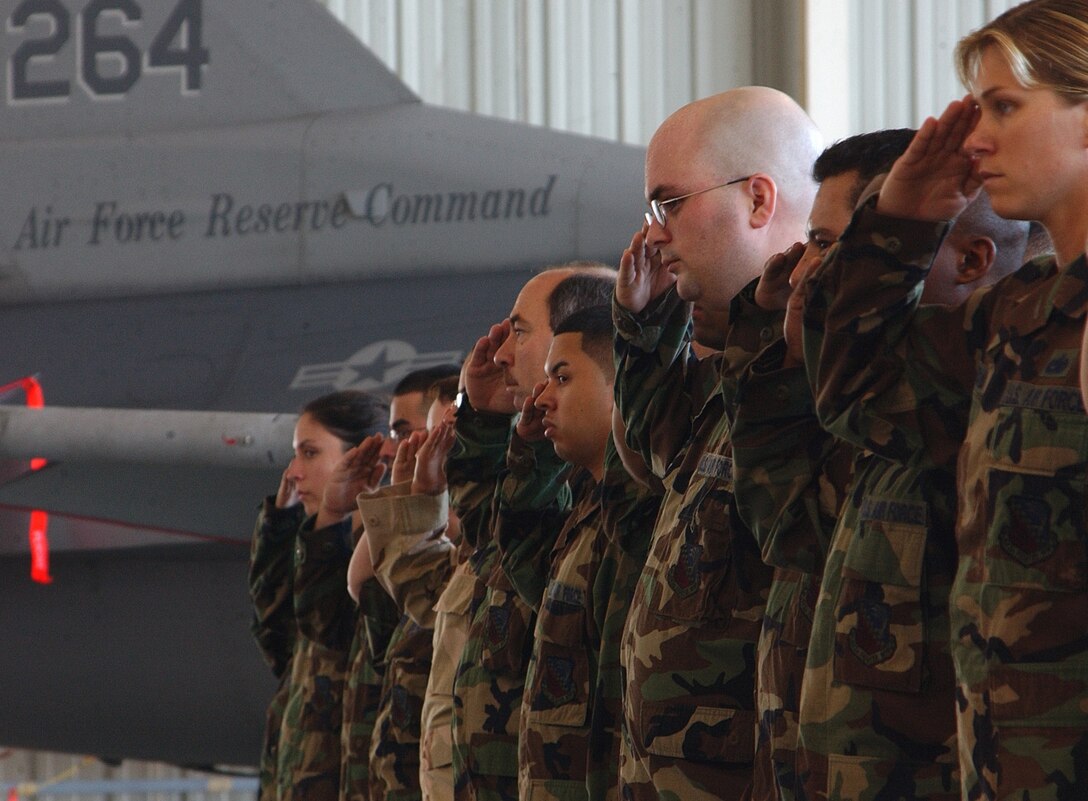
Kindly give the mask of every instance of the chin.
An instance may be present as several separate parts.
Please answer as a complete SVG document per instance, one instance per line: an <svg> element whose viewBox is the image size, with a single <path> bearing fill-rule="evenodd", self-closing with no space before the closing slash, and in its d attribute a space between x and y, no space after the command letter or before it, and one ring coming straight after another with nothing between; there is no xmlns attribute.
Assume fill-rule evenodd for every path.
<svg viewBox="0 0 1088 801"><path fill-rule="evenodd" d="M716 328L705 325L695 325L693 329L693 334L695 342L704 347L714 351L720 351L724 349L725 341L724 333Z"/></svg>

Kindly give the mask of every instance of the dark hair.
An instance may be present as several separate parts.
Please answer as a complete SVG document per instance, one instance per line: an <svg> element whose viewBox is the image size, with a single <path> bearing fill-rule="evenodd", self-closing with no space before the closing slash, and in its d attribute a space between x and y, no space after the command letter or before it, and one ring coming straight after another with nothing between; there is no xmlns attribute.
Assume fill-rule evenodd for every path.
<svg viewBox="0 0 1088 801"><path fill-rule="evenodd" d="M582 337L582 350L597 362L606 375L614 376L615 370L612 353L615 332L610 305L594 305L579 310L566 317L554 328L553 336L569 333L580 333Z"/></svg>
<svg viewBox="0 0 1088 801"><path fill-rule="evenodd" d="M556 332L557 326L573 314L585 308L599 305L610 306L615 286L615 274L603 275L603 266L591 272L578 272L560 281L554 288L548 298L549 316L549 324L553 332Z"/></svg>
<svg viewBox="0 0 1088 801"><path fill-rule="evenodd" d="M376 396L359 390L343 390L319 397L307 403L299 413L309 415L324 428L351 447L358 445L367 437L379 433L384 433L388 425L388 406Z"/></svg>
<svg viewBox="0 0 1088 801"><path fill-rule="evenodd" d="M432 403L436 400L446 403L450 403L455 400L459 389L459 375L457 376L451 376L438 380L428 389L425 395Z"/></svg>
<svg viewBox="0 0 1088 801"><path fill-rule="evenodd" d="M890 170L895 161L902 155L914 137L916 130L907 128L888 129L860 134L840 140L824 150L813 165L813 177L819 184L828 178L856 170L859 174L859 179L852 192L851 205L856 204L862 191L877 176Z"/></svg>
<svg viewBox="0 0 1088 801"><path fill-rule="evenodd" d="M426 393L437 381L451 376L456 377L460 375L461 366L453 364L444 364L415 370L406 375L395 385L392 395L397 396L417 392Z"/></svg>

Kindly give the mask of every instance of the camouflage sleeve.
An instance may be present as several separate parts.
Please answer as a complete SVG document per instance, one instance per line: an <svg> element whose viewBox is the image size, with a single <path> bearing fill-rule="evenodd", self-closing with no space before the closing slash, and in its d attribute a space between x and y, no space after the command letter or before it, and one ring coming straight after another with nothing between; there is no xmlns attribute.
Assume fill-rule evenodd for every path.
<svg viewBox="0 0 1088 801"><path fill-rule="evenodd" d="M572 494L567 482L569 465L557 456L551 443L546 440L528 443L515 432L511 435L507 459L507 470L501 482L497 517L494 532L499 548L502 569L522 600L534 610L538 611L547 581L547 570L541 567L549 564L549 556L565 520L571 510Z"/></svg>
<svg viewBox="0 0 1088 801"><path fill-rule="evenodd" d="M671 289L640 314L633 314L613 300L613 315L616 331L614 359L616 364L615 400L625 425L627 445L642 457L655 475L662 476L690 437L692 417L718 385L719 362L714 358L699 361L691 349L690 307Z"/></svg>
<svg viewBox="0 0 1088 801"><path fill-rule="evenodd" d="M314 529L315 516L311 516L301 526L297 540L294 576L294 610L299 633L308 639L325 647L345 651L350 647L356 623L356 607L347 591L347 569L352 551L353 539L350 518L322 529Z"/></svg>
<svg viewBox="0 0 1088 801"><path fill-rule="evenodd" d="M620 458L613 440L610 436L606 445L604 474L602 482L602 517L604 529L609 540L614 543L625 553L637 560L644 560L648 552L650 539L661 500L664 495L664 485L655 477L651 476L652 486L646 486L632 478Z"/></svg>
<svg viewBox="0 0 1088 801"><path fill-rule="evenodd" d="M450 507L460 518L463 537L469 545L475 546L487 542L491 529L491 512L500 474L504 469L513 416L479 412L470 406L466 397L457 413L455 427L456 441L446 464Z"/></svg>
<svg viewBox="0 0 1088 801"><path fill-rule="evenodd" d="M249 576L249 587L254 613L251 630L266 661L277 678L283 676L294 648L296 628L292 596L292 582L295 536L303 520L303 511L300 504L282 510L275 506L274 497L270 496L262 503L255 528L251 548Z"/></svg>
<svg viewBox="0 0 1088 801"><path fill-rule="evenodd" d="M433 605L449 579L454 564L455 546L444 534L448 516L448 492L438 496L396 493L377 498L360 496L358 504L365 528L377 580L398 606L417 626L427 629L433 628L435 616Z"/></svg>
<svg viewBox="0 0 1088 801"><path fill-rule="evenodd" d="M841 239L808 283L804 323L804 341L806 365L821 423L840 438L896 462L920 468L953 464L963 437L975 369L972 338L986 328L964 310L979 307L969 303L957 308L931 306L918 308L924 280L949 224L896 219L876 213L873 200L860 208Z"/></svg>
<svg viewBox="0 0 1088 801"><path fill-rule="evenodd" d="M760 545L763 561L769 565L812 573L817 572L823 564L848 480L851 453L845 453L846 467L841 467L844 456L832 459L844 445L821 427L815 415L811 392L803 367L784 367L785 341L780 339L761 353L742 374L738 384L732 432L734 471L734 492L738 511Z"/></svg>
<svg viewBox="0 0 1088 801"><path fill-rule="evenodd" d="M750 362L771 343L781 338L785 313L779 310L766 310L755 303L755 292L759 279L755 279L743 288L730 303L728 328L725 339L724 356L721 373L721 384L728 411L733 404L739 376Z"/></svg>

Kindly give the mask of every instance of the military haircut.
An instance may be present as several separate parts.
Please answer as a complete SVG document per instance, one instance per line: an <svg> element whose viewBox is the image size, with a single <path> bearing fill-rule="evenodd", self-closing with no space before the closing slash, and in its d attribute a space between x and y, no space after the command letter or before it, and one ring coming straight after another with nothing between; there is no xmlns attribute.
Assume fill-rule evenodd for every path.
<svg viewBox="0 0 1088 801"><path fill-rule="evenodd" d="M548 299L549 315L549 324L554 334L557 326L568 317L579 310L598 305L610 305L615 286L615 271L603 265L589 262L578 262L576 267L565 265L558 269L574 269L578 271L559 282L553 289Z"/></svg>
<svg viewBox="0 0 1088 801"><path fill-rule="evenodd" d="M395 385L392 396L398 397L418 392L421 393L419 408L421 414L426 415L435 396L429 392L436 382L443 379L452 377L456 382L459 378L461 368L457 365L450 363L416 370L409 373L405 376Z"/></svg>
<svg viewBox="0 0 1088 801"><path fill-rule="evenodd" d="M814 180L821 184L825 179L853 171L859 172L858 184L853 188L850 200L851 205L855 205L864 189L876 176L889 171L894 163L906 150L916 133L915 129L901 128L883 130L856 135L838 141L824 150L814 163L812 172Z"/></svg>
<svg viewBox="0 0 1088 801"><path fill-rule="evenodd" d="M581 349L596 362L606 377L614 380L615 372L613 353L613 342L615 331L610 305L598 304L581 309L567 316L554 328L553 336L568 333L581 333Z"/></svg>
<svg viewBox="0 0 1088 801"><path fill-rule="evenodd" d="M319 397L307 403L301 410L300 414L307 414L328 431L339 438L349 447L358 446L366 437L380 433L385 433L388 425L389 406L377 396L358 390L342 390Z"/></svg>
<svg viewBox="0 0 1088 801"><path fill-rule="evenodd" d="M429 387L424 396L429 405L437 400L446 403L452 403L456 398L459 388L460 376L458 375L445 377L435 382Z"/></svg>
<svg viewBox="0 0 1088 801"><path fill-rule="evenodd" d="M416 392L426 393L437 381L450 377L459 377L461 369L460 365L450 363L425 368L413 371L404 376L394 387L393 396L398 396Z"/></svg>

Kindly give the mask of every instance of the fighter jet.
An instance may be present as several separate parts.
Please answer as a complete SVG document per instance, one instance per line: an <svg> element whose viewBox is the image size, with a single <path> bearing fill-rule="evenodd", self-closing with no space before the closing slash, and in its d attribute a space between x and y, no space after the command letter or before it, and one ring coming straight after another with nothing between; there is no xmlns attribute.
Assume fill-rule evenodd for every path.
<svg viewBox="0 0 1088 801"><path fill-rule="evenodd" d="M490 323L503 319L530 270L578 258L614 263L642 214L642 149L425 105L315 0L1 0L5 112L0 117L0 369L0 456L0 584L7 594L0 608L0 744L197 765L254 764L273 682L250 638L246 570L251 527L258 500L274 491L287 460L294 412L308 399L344 387L384 392L412 368L458 360ZM23 410L27 397L45 410Z"/></svg>

